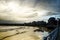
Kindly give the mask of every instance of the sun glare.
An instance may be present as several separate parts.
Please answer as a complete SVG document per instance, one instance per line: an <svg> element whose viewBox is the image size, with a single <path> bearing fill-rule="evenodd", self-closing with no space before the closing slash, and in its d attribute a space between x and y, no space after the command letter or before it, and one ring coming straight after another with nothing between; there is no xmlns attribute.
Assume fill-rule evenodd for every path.
<svg viewBox="0 0 60 40"><path fill-rule="evenodd" d="M0 15L2 15L2 13L4 12L3 16L4 18L7 18L6 20L15 20L15 21L20 21L21 20L25 21L26 20L26 21L29 21L29 20L32 21L32 20L36 20L38 17L41 17L46 14L47 12L46 10L42 9L41 10L40 9L38 10L34 8L31 7L28 7L28 5L27 6L22 6L18 2L12 1L3 4L2 3L0 4L1 7L0 7L1 9L0 9L0 12L3 9L2 13L0 13ZM10 17L11 19L8 18L7 17ZM8 14L7 16L6 14ZM7 13L4 13L7 12ZM34 11L34 10L36 10ZM31 19L31 18L33 18ZM7 10L7 11L6 11ZM5 16L4 16L5 15Z"/></svg>
<svg viewBox="0 0 60 40"><path fill-rule="evenodd" d="M32 8L26 7L25 6L20 6L18 3L15 2L9 2L9 3L7 3L7 6L12 14L13 13L17 15L20 15L21 16L22 15L23 16L23 13L24 15L28 15L29 13L26 13L32 10ZM30 14L31 14L31 13Z"/></svg>

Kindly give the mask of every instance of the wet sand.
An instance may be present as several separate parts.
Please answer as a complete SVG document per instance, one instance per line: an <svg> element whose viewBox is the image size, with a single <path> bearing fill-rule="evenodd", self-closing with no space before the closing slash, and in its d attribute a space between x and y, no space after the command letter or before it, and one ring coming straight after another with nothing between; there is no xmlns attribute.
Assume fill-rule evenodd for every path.
<svg viewBox="0 0 60 40"><path fill-rule="evenodd" d="M27 27L22 26L24 27L18 26L20 27L14 26L0 26L0 40L43 40L43 36L42 35L38 36L38 34L34 32L34 30L39 28L36 27L29 27L25 26Z"/></svg>

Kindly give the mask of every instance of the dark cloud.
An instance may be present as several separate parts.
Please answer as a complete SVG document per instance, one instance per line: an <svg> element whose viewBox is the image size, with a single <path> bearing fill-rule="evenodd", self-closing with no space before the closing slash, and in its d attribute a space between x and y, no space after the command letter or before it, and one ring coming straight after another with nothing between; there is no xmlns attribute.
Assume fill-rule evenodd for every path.
<svg viewBox="0 0 60 40"><path fill-rule="evenodd" d="M60 15L60 13L59 12L55 13L57 12L48 12L47 15Z"/></svg>
<svg viewBox="0 0 60 40"><path fill-rule="evenodd" d="M44 8L48 10L52 10L55 11L60 12L59 9L60 11L60 0L35 0L37 1L35 2L40 4L41 3L43 7L44 5Z"/></svg>
<svg viewBox="0 0 60 40"><path fill-rule="evenodd" d="M16 22L5 20L0 20L0 24L16 24L23 23L23 21Z"/></svg>
<svg viewBox="0 0 60 40"><path fill-rule="evenodd" d="M60 17L60 0L36 0L36 3L41 5L38 6L41 6L45 9L51 11L46 14L48 15L44 15L48 17L48 18L52 16Z"/></svg>
<svg viewBox="0 0 60 40"><path fill-rule="evenodd" d="M14 23L12 21L4 20L0 20L0 24L5 24L8 23L6 24L10 23Z"/></svg>

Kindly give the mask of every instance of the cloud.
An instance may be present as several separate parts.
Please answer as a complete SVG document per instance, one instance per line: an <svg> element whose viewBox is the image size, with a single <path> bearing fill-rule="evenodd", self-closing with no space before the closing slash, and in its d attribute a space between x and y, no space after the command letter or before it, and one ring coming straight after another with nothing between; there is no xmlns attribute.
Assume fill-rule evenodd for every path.
<svg viewBox="0 0 60 40"><path fill-rule="evenodd" d="M60 15L60 12L48 12L47 15Z"/></svg>
<svg viewBox="0 0 60 40"><path fill-rule="evenodd" d="M26 20L22 19L24 17L24 18L30 18L30 19L28 19L28 21L30 20L30 21L33 21L36 20L38 18L38 20L37 21L40 20L40 16L41 16L41 14L43 15L42 17L43 17L44 20L44 16L48 16L48 18L51 17L51 14L53 17L54 15L60 15L60 0L14 0L14 2L18 3L19 4L19 6L23 6L23 7L26 6L26 7L30 7L34 9L32 10L34 13L32 13L29 15L28 16L23 16L23 15L21 15L19 16L22 20L19 20L20 21L22 22L22 21L26 21ZM10 16L10 20L12 18L12 20L14 19L14 20L16 20L15 18L17 18L18 21L18 19L17 16L13 18L14 13L13 15L10 15L10 13L12 14L10 11L12 11L10 10L10 11L8 10L6 11L6 8L4 9L4 7L6 7L5 5L4 7L1 7L1 5L6 4L8 2L12 1L12 0L0 0L0 4L1 4L0 6L0 14L2 14L2 15L0 16L1 17L1 19L5 19L5 18L8 18L8 21ZM35 10L35 9L37 10L38 9L40 12L41 10L48 10L48 11L51 11L47 13L43 13L43 14L42 13L40 13L39 14L34 11L33 10ZM31 18L36 17L35 19L31 19ZM3 4L1 4L2 2ZM39 17L37 17L39 15ZM9 16L9 17L6 16ZM1 10L1 9L3 9ZM45 14L47 14L45 15ZM15 10L16 11L16 10ZM20 11L19 11L20 12ZM10 13L9 12L10 12ZM3 13L3 14L2 13ZM8 13L8 14L7 14ZM18 13L17 13L18 14ZM44 15L43 15L44 14ZM4 16L3 15L4 15ZM2 17L3 16L3 17ZM58 16L57 16L58 17ZM59 17L60 17L60 16ZM21 18L22 17L22 18Z"/></svg>
<svg viewBox="0 0 60 40"><path fill-rule="evenodd" d="M60 8L59 8L60 7L60 0L39 0L36 2L40 4L41 1L41 3L44 9L47 9L47 10L57 11L58 12ZM40 1L40 2L39 2Z"/></svg>

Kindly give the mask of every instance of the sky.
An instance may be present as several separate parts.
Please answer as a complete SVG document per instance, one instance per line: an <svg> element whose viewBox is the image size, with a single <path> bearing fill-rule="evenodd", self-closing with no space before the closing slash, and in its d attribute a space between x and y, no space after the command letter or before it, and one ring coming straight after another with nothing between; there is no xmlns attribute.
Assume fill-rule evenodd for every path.
<svg viewBox="0 0 60 40"><path fill-rule="evenodd" d="M17 22L22 23L26 22L39 21L43 20L46 21L51 17L53 17L60 18L60 0L0 0L0 19L2 23L3 21L6 22L4 21L10 22L8 21L12 22L10 21L14 22Z"/></svg>

